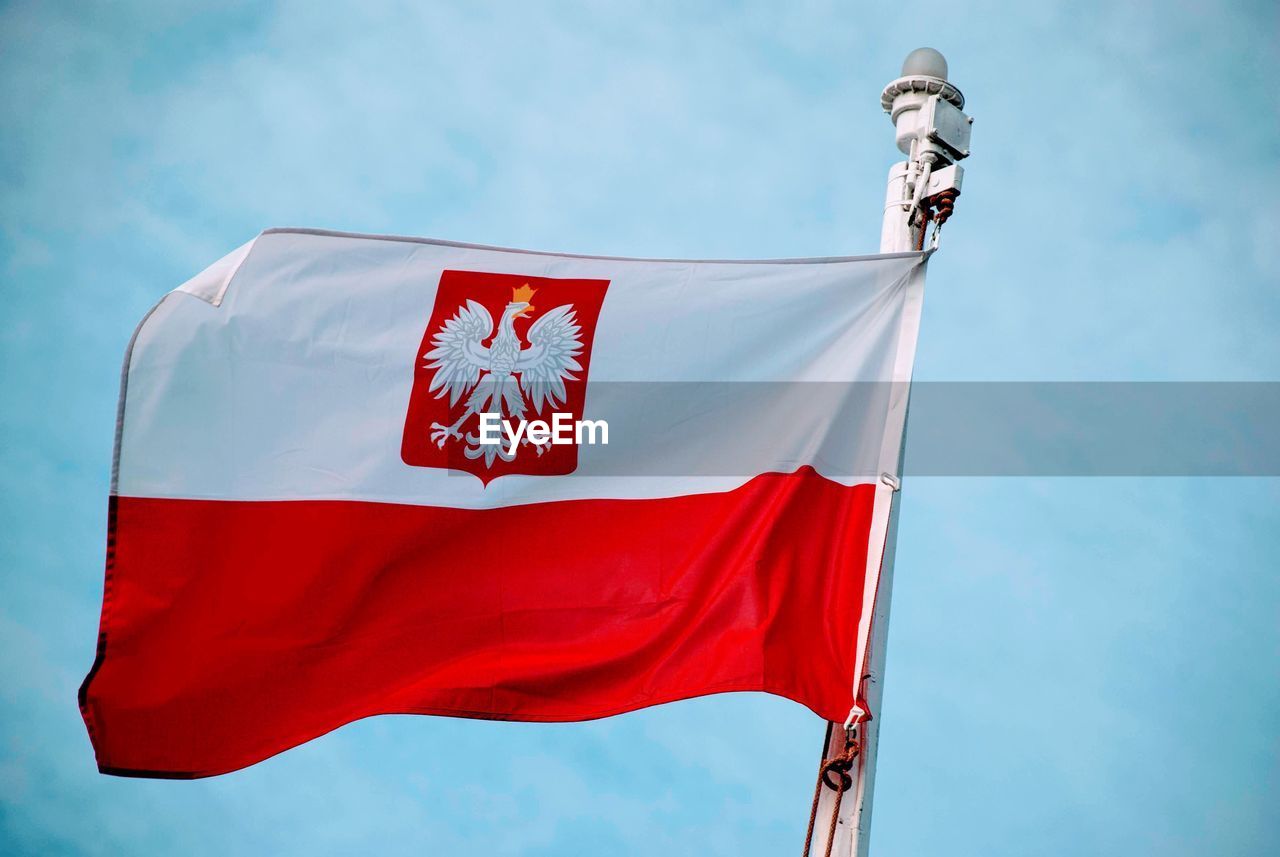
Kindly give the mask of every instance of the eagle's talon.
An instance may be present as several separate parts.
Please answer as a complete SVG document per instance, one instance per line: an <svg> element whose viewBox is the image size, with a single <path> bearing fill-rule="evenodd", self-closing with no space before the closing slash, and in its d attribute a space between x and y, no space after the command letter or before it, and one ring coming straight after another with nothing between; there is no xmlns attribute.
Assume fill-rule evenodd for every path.
<svg viewBox="0 0 1280 857"><path fill-rule="evenodd" d="M436 444L438 448L443 449L446 442L450 439L461 439L461 434L456 428L449 426L445 426L439 423L432 423L430 437L432 442Z"/></svg>
<svg viewBox="0 0 1280 857"><path fill-rule="evenodd" d="M546 441L541 443L530 440L527 438L522 438L520 442L522 446L529 445L534 447L538 456L540 457L546 452L550 445L550 441Z"/></svg>

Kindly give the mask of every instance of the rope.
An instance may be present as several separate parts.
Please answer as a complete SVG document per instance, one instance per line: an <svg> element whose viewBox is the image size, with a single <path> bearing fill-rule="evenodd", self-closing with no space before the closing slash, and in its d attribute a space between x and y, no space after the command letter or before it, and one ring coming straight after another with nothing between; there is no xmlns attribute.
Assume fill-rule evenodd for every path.
<svg viewBox="0 0 1280 857"><path fill-rule="evenodd" d="M928 199L937 213L935 217L938 227L942 226L953 214L956 201L959 195L959 191L953 188L941 192Z"/></svg>
<svg viewBox="0 0 1280 857"><path fill-rule="evenodd" d="M935 224L932 241L933 247L937 246L939 234L943 225L953 214L959 191L952 187L924 200L922 204L924 215L918 249L923 249L924 237L927 231L931 213Z"/></svg>
<svg viewBox="0 0 1280 857"><path fill-rule="evenodd" d="M931 219L931 210L927 203L922 208L922 220L917 244L915 249L918 251L924 248L925 237L928 231L928 227Z"/></svg>
<svg viewBox="0 0 1280 857"><path fill-rule="evenodd" d="M855 739L853 730L847 730L843 751L830 759L824 759L819 769L804 846L803 857L811 857L812 842L823 785L836 792L828 830L824 857L831 857L843 794L853 786L853 779L850 774L860 750L860 743Z"/></svg>
<svg viewBox="0 0 1280 857"><path fill-rule="evenodd" d="M930 222L934 222L934 230L932 244L936 248L941 227L953 214L959 191L953 188L940 192L930 197L922 199L917 207L913 207L909 222L913 226L919 218L920 232L916 240L916 250L923 250Z"/></svg>

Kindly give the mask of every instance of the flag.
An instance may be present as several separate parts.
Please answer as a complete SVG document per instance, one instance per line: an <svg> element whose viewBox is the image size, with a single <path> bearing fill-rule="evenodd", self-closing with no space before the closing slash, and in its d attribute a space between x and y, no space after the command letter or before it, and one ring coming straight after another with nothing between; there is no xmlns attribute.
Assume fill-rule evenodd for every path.
<svg viewBox="0 0 1280 857"><path fill-rule="evenodd" d="M271 229L164 297L139 325L125 359L109 510L107 564L97 657L80 691L80 708L103 773L197 778L242 768L367 715L413 713L524 721L578 721L711 693L760 690L795 700L830 721L866 715L860 687L902 433L923 289L924 253L758 262L650 260L545 254L436 241Z"/></svg>

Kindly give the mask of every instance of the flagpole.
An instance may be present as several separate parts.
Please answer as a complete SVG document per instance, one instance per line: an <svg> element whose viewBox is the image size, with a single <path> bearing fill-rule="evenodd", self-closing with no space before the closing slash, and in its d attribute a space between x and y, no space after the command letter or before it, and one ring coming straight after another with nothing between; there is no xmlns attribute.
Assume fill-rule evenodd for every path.
<svg viewBox="0 0 1280 857"><path fill-rule="evenodd" d="M938 226L949 217L963 180L963 170L956 162L968 156L970 118L962 112L965 98L948 79L948 65L942 54L932 48L920 48L907 55L900 77L890 82L882 92L881 103L894 125L896 146L908 158L890 167L879 251L887 253L924 249L933 225L932 246L936 246ZM811 854L844 857L867 857L869 850L870 828L892 586L900 491L894 491L891 499L888 528L869 641L864 692L872 719L858 727L859 754L852 775L851 799L837 801L833 789L821 788ZM844 749L846 738L843 724L828 724L823 759L833 759ZM833 843L828 844L829 819L839 806ZM900 480L902 468L900 454L896 477Z"/></svg>

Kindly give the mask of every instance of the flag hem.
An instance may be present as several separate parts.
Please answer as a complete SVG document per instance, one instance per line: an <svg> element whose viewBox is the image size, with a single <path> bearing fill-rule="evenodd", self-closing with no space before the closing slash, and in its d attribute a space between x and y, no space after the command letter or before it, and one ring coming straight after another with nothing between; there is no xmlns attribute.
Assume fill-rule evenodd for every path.
<svg viewBox="0 0 1280 857"><path fill-rule="evenodd" d="M905 441L906 418L923 305L923 289L928 260L933 250L922 253L920 263L904 274L906 291L899 329L899 338L891 378L890 408L886 416L880 463L881 478L877 480L870 523L864 575L865 589L858 625L853 682L854 707L851 711L855 723L872 719L874 715L863 705L862 682L869 658L874 615L888 542L894 495L900 488L886 484L883 477L887 475L899 481Z"/></svg>
<svg viewBox="0 0 1280 857"><path fill-rule="evenodd" d="M193 771L127 768L109 765L98 759L99 774L118 777L189 780L219 776L242 770L309 743L349 725L372 717L389 716L433 716L498 722L564 724L588 722L627 714L659 706L728 693L763 693L785 699L822 717L813 707L789 694L756 682L735 682L693 693L656 697L641 704L609 708L583 715L531 715L509 716L476 710L439 707L408 708L369 712L343 719L334 726L306 735L287 745L266 753L245 754L247 761L229 766ZM91 727L90 735L96 754L97 744Z"/></svg>
<svg viewBox="0 0 1280 857"><path fill-rule="evenodd" d="M289 234L424 244L457 248L585 260L660 263L727 264L818 264L855 262L919 257L923 260L931 254L931 250L845 256L815 257L795 257L760 259L702 259L597 255L534 250L410 236L369 233L361 233L301 227L273 227L264 230L260 235Z"/></svg>

